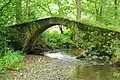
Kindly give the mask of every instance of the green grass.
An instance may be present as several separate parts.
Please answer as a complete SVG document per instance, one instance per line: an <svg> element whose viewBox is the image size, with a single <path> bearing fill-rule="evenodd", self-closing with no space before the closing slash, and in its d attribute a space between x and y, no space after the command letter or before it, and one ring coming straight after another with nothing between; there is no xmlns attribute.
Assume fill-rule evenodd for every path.
<svg viewBox="0 0 120 80"><path fill-rule="evenodd" d="M20 70L22 68L19 63L22 61L24 54L23 56L23 52L18 51L8 50L8 52L7 50L1 58L0 56L0 71L1 73L3 69L17 70Z"/></svg>

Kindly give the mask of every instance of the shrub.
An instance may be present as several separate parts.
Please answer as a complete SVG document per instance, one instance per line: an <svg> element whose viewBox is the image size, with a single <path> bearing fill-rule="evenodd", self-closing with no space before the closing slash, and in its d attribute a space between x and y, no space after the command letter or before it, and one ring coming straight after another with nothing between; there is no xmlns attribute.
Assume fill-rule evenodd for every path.
<svg viewBox="0 0 120 80"><path fill-rule="evenodd" d="M70 36L60 33L56 32L58 31L55 31L51 32L46 32L41 36L45 36L43 37L42 37L40 42L36 43L40 45L46 44L50 46L51 46L52 49L55 49L60 47L60 46L73 44L73 42L70 37Z"/></svg>
<svg viewBox="0 0 120 80"><path fill-rule="evenodd" d="M23 52L10 50L7 50L1 58L0 56L0 66L3 70L3 68L8 69L19 70L20 68L19 62L20 64L20 62L23 58Z"/></svg>
<svg viewBox="0 0 120 80"><path fill-rule="evenodd" d="M10 39L9 41L7 34L8 36L8 27L2 26L0 26L0 53L3 53L4 53L6 49L8 46L8 42L10 42ZM1 55L3 54L0 54Z"/></svg>

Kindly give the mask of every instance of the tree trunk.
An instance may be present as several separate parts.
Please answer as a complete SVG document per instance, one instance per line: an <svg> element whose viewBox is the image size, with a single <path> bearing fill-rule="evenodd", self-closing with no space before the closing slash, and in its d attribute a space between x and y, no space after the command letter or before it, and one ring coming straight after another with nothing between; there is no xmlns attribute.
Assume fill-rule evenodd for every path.
<svg viewBox="0 0 120 80"><path fill-rule="evenodd" d="M96 20L97 22L99 19L99 6L98 8L97 3L99 2L95 1L95 8L96 14L95 12Z"/></svg>
<svg viewBox="0 0 120 80"><path fill-rule="evenodd" d="M29 17L29 0L26 0L26 10L27 20Z"/></svg>
<svg viewBox="0 0 120 80"><path fill-rule="evenodd" d="M60 32L63 33L64 33L62 27L62 25L59 25Z"/></svg>
<svg viewBox="0 0 120 80"><path fill-rule="evenodd" d="M78 19L78 21L81 17L81 0L76 0L76 6L77 10L76 8L77 14L76 19Z"/></svg>
<svg viewBox="0 0 120 80"><path fill-rule="evenodd" d="M100 13L100 20L102 20L104 15L104 0L101 0L101 4Z"/></svg>
<svg viewBox="0 0 120 80"><path fill-rule="evenodd" d="M115 23L116 25L117 13L117 7L118 1L116 0L114 0L115 10L115 16L114 14L115 19Z"/></svg>
<svg viewBox="0 0 120 80"><path fill-rule="evenodd" d="M21 23L22 21L22 11L21 0L17 0L15 1L16 3L16 23Z"/></svg>

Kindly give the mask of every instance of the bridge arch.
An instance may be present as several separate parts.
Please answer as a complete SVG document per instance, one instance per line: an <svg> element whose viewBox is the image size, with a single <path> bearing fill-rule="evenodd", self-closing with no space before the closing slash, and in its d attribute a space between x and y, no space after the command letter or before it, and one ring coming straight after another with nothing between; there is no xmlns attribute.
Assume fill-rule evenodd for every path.
<svg viewBox="0 0 120 80"><path fill-rule="evenodd" d="M61 25L61 24L49 24L49 25L44 25L44 26L41 26L41 28L40 28L34 32L34 33L30 36L30 38L26 39L25 44L24 43L23 50L24 52L29 52L30 51L31 52L31 48L32 48L32 46L35 44L34 42L36 42L38 37L39 38L40 35L45 31L51 27L52 27L57 25ZM42 28L42 29L41 29Z"/></svg>
<svg viewBox="0 0 120 80"><path fill-rule="evenodd" d="M22 23L23 24L18 24L10 26L10 34L11 32L10 37L11 39L13 44L11 45L15 47L14 48L18 49L22 49L24 52L28 52L30 49L32 45L32 44L36 39L39 35L49 28L56 25L62 25L67 27L76 26L81 26L82 29L83 24L78 22L63 18L55 17L50 17L52 18L47 18L34 21L30 22Z"/></svg>
<svg viewBox="0 0 120 80"><path fill-rule="evenodd" d="M76 26L81 30L86 32L89 31L101 31L107 33L111 32L111 30L104 29L102 28L96 27L86 24L84 24L84 23L71 20L63 18L55 17L49 17L51 18L47 18L34 21L24 23L20 24L16 24L16 25L9 26L10 28L10 32L9 36L11 40L12 45L12 47L13 45L16 50L20 49L18 50L23 50L25 52L29 52L30 48L32 47L32 43L36 40L39 35L47 29L53 26L58 25L62 25L67 27L71 27L71 26L75 27ZM115 35L120 33L117 32L116 33L112 35L115 37L117 36Z"/></svg>

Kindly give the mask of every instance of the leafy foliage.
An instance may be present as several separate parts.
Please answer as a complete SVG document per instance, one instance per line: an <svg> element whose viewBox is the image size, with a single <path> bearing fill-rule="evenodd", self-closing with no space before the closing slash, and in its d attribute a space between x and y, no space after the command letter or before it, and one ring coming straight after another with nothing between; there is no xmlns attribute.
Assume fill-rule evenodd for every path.
<svg viewBox="0 0 120 80"><path fill-rule="evenodd" d="M86 50L86 49L91 51L91 54L95 54L99 56L109 56L111 58L113 56L117 49L118 48L120 47L120 40L114 36L113 37L114 32L108 32L104 30L97 29L95 30L90 28L85 32L80 30L76 28L74 29L75 31L73 34L73 40L77 46L79 46L81 48Z"/></svg>
<svg viewBox="0 0 120 80"><path fill-rule="evenodd" d="M8 42L10 42L10 40L8 38L7 34L8 28L6 27L0 27L0 53L3 53L6 49L8 46Z"/></svg>
<svg viewBox="0 0 120 80"><path fill-rule="evenodd" d="M73 42L70 37L71 36L64 35L66 34L59 33L56 31L52 31L54 32L46 32L42 35L43 37L39 43L38 42L39 45L44 44L50 45L49 46L53 49L61 47L59 46L68 45L66 46L73 44Z"/></svg>
<svg viewBox="0 0 120 80"><path fill-rule="evenodd" d="M20 68L19 62L20 64L20 62L23 58L23 52L17 51L16 52L12 50L7 50L1 58L0 56L0 65L1 71L3 68L8 69L19 70Z"/></svg>

